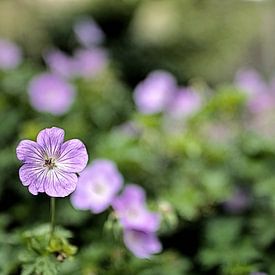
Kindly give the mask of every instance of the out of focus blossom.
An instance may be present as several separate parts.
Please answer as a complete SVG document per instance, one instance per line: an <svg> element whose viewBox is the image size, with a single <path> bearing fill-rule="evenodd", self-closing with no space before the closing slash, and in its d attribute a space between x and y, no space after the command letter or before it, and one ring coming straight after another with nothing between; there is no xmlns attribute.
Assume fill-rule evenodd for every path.
<svg viewBox="0 0 275 275"><path fill-rule="evenodd" d="M37 195L39 192L43 192L52 197L64 197L70 194L75 190L78 180L77 173L81 172L86 167L88 159L88 156L85 145L78 139L74 139L64 142L64 135L65 133L63 129L53 127L42 130L38 135L36 142L29 140L22 140L16 148L17 157L23 164L19 171L20 180L24 186L28 186L29 190L33 195Z"/></svg>
<svg viewBox="0 0 275 275"><path fill-rule="evenodd" d="M153 254L158 253L162 250L162 246L156 235L154 233L130 229L125 229L124 232L124 242L126 246L136 257L141 258L148 258Z"/></svg>
<svg viewBox="0 0 275 275"><path fill-rule="evenodd" d="M237 72L235 79L235 82L236 86L242 90L247 93L248 96L255 96L253 95L264 93L268 91L268 86L257 71L253 69L249 69L245 70L244 69Z"/></svg>
<svg viewBox="0 0 275 275"><path fill-rule="evenodd" d="M76 73L76 65L74 59L61 51L57 49L54 49L47 52L44 57L45 62L52 72L65 78L69 78L73 77Z"/></svg>
<svg viewBox="0 0 275 275"><path fill-rule="evenodd" d="M10 41L4 39L0 39L0 70L8 70L15 69L22 61L22 54L21 50L17 45Z"/></svg>
<svg viewBox="0 0 275 275"><path fill-rule="evenodd" d="M233 194L231 198L226 201L223 205L225 210L229 212L234 214L238 214L244 212L249 206L251 202L251 200L247 191L241 189L237 189Z"/></svg>
<svg viewBox="0 0 275 275"><path fill-rule="evenodd" d="M55 115L61 115L67 112L71 106L74 101L75 95L75 91L73 86L60 77L54 74L44 73L34 77L31 81L28 88L28 92L30 97L30 102L33 107L37 110L41 112L47 112L51 113Z"/></svg>
<svg viewBox="0 0 275 275"><path fill-rule="evenodd" d="M168 111L169 115L170 116L174 118L183 118L188 116L198 111L201 106L202 102L201 98L198 93L197 93L191 88L181 88L175 95L171 103L168 107Z"/></svg>
<svg viewBox="0 0 275 275"><path fill-rule="evenodd" d="M132 184L126 186L122 194L115 199L112 204L115 211L123 227L125 228L148 232L154 232L158 229L160 221L160 216L156 213L151 212L146 208L145 201L145 192L141 187L137 185Z"/></svg>
<svg viewBox="0 0 275 275"><path fill-rule="evenodd" d="M250 275L269 275L267 273L263 272L251 272Z"/></svg>
<svg viewBox="0 0 275 275"><path fill-rule="evenodd" d="M79 77L90 78L94 77L100 73L106 66L108 62L108 59L106 51L102 49L98 48L95 48L91 49L79 49L76 51L74 56L76 69L76 73Z"/></svg>
<svg viewBox="0 0 275 275"><path fill-rule="evenodd" d="M105 37L104 34L100 28L95 21L91 18L86 17L80 19L75 23L74 28L74 32L76 36L77 39L81 45L85 47L90 48L103 42Z"/></svg>
<svg viewBox="0 0 275 275"><path fill-rule="evenodd" d="M75 192L72 194L71 199L72 204L75 208L85 210L90 210L94 213L98 213L102 212L107 209L112 202L114 198L121 188L123 184L123 179L116 166L113 162L109 160L100 159L96 160L90 165L80 174L79 183Z"/></svg>
<svg viewBox="0 0 275 275"><path fill-rule="evenodd" d="M258 113L270 110L271 109L275 108L275 93L271 93L271 91L267 91L260 94L255 95L255 96L248 100L248 109L253 113Z"/></svg>
<svg viewBox="0 0 275 275"><path fill-rule="evenodd" d="M165 110L171 101L177 88L176 80L171 74L165 71L159 71L155 71L149 74L146 79L139 83L135 89L134 94L134 100L137 107L140 112L146 114L151 114L161 112Z"/></svg>

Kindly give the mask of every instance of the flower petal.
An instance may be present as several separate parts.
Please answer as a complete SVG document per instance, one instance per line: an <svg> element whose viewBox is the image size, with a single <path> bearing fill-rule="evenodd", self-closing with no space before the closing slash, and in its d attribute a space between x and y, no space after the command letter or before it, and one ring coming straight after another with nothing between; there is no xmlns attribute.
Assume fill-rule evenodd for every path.
<svg viewBox="0 0 275 275"><path fill-rule="evenodd" d="M88 161L88 156L87 151L85 146L80 140L76 139L72 139L64 143L61 147L61 153L57 163L58 168L65 172L74 173L78 173L82 171L86 166Z"/></svg>
<svg viewBox="0 0 275 275"><path fill-rule="evenodd" d="M17 158L21 161L27 163L25 162L32 163L39 163L43 162L43 155L45 154L43 148L37 143L33 141L29 140L22 140L19 144L16 149Z"/></svg>
<svg viewBox="0 0 275 275"><path fill-rule="evenodd" d="M40 166L35 165L33 164L29 164L27 163L22 166L19 171L19 176L21 181L24 186L29 186L29 190L32 194L37 195L38 192L44 192L44 183L46 179L47 170Z"/></svg>
<svg viewBox="0 0 275 275"><path fill-rule="evenodd" d="M63 197L67 196L73 192L76 188L76 186L78 179L75 173L67 173L62 171L58 169L53 169L48 171L47 175L47 179L44 184L44 189L47 195L51 196L52 197Z"/></svg>
<svg viewBox="0 0 275 275"><path fill-rule="evenodd" d="M63 129L55 127L51 127L53 128L47 128L41 131L40 132L37 137L37 143L45 150L49 157L50 156L55 156L59 154L61 145L63 143L64 139L64 135L65 133Z"/></svg>

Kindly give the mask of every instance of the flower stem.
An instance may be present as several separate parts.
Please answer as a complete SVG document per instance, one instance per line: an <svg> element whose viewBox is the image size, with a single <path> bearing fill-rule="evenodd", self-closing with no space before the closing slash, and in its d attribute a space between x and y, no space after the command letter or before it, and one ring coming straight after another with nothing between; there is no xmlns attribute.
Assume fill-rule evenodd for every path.
<svg viewBox="0 0 275 275"><path fill-rule="evenodd" d="M51 222L50 231L50 240L53 237L55 228L55 198L53 197L51 197L50 202L50 218Z"/></svg>

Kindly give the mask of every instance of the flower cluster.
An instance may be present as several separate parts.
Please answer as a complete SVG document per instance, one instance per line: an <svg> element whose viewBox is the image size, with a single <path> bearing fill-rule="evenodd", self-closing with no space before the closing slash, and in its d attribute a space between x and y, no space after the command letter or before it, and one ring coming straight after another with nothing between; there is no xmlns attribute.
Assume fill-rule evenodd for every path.
<svg viewBox="0 0 275 275"><path fill-rule="evenodd" d="M133 254L140 258L148 258L152 254L160 252L162 248L160 243L155 233L158 230L160 222L160 216L147 210L145 203L145 195L144 191L141 187L131 184L126 186L122 194L113 201L112 205L119 220L123 228L124 232L124 242L128 249L133 252Z"/></svg>
<svg viewBox="0 0 275 275"><path fill-rule="evenodd" d="M159 70L152 72L141 82L136 86L134 93L134 100L139 112L146 114L152 114L156 113L163 112L167 113L169 117L174 118L185 118L199 110L202 102L200 95L191 87L178 87L175 79L173 75L168 72Z"/></svg>
<svg viewBox="0 0 275 275"><path fill-rule="evenodd" d="M104 34L92 19L84 18L75 23L74 30L76 38L80 43L81 47L75 50L73 56L70 56L58 49L52 49L47 51L44 55L44 59L51 73L43 73L33 78L30 83L28 91L30 98L30 102L33 108L40 112L47 112L56 115L62 115L67 112L68 112L75 98L75 91L69 81L75 78L83 78L88 79L93 78L103 71L106 66L108 58L106 51L97 45L104 41ZM0 54L0 64L1 62L1 52ZM0 45L0 52L1 50L1 43Z"/></svg>
<svg viewBox="0 0 275 275"><path fill-rule="evenodd" d="M115 164L111 160L97 159L92 162L80 175L79 182L75 192L72 194L71 199L72 204L76 209L89 210L93 213L100 213L107 209L111 204L119 221L123 228L124 242L127 248L136 256L142 258L147 258L156 253L161 252L161 245L155 233L158 230L160 222L160 216L147 210L145 203L145 192L141 187L131 184L127 185L121 195L117 195L121 189L123 184L123 179Z"/></svg>

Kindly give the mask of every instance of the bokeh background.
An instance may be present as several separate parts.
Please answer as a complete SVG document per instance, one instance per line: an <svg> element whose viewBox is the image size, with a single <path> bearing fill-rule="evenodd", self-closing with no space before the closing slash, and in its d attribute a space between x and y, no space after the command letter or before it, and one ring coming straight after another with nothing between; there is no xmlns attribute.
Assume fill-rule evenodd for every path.
<svg viewBox="0 0 275 275"><path fill-rule="evenodd" d="M138 259L126 249L115 224L110 217L111 210L95 215L88 211L76 211L68 198L58 199L57 204L57 222L73 233L71 242L79 248L75 258L62 262L58 274L140 274L144 275L221 274L275 274L275 96L274 5L272 1L134 0L0 0L0 38L16 43L21 50L21 62L8 68L1 64L8 53L0 54L0 268L0 274L21 274L23 264L29 261L21 255L24 248L18 240L20 232L49 221L49 198L44 195L32 196L20 182L18 175L19 162L16 158L15 149L20 139L35 139L38 132L45 127L57 126L66 129L66 139L79 138L87 145L90 159L105 158L115 162L127 183L135 183L146 189L149 207L163 215L159 235L164 250L150 259ZM102 32L92 49L93 54L81 57L85 64L81 74L66 80L75 90L75 96L68 110L58 114L39 109L31 100L30 84L39 74L56 70L63 72L69 66L62 58L53 64L45 56L55 48L70 57L84 50L77 36L74 25L84 18L92 18ZM137 85L153 72L162 70L172 75L179 90L188 94L188 88L193 96L170 108L145 113L136 101ZM155 105L155 97L146 100Z"/></svg>

